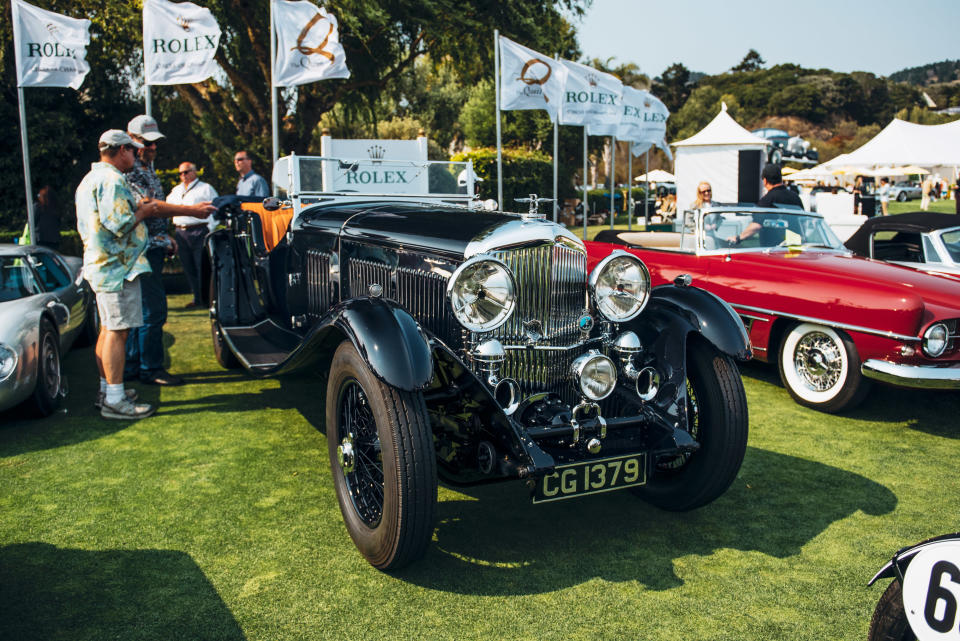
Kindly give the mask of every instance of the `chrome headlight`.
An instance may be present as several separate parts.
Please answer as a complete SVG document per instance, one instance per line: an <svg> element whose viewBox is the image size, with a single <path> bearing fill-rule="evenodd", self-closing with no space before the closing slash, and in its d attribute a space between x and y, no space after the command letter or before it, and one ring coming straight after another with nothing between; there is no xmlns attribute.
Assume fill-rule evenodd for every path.
<svg viewBox="0 0 960 641"><path fill-rule="evenodd" d="M650 276L646 267L640 259L622 250L617 250L600 262L594 269L589 278L589 285L591 296L601 314L610 321L621 322L633 319L642 311L649 299L650 291Z"/></svg>
<svg viewBox="0 0 960 641"><path fill-rule="evenodd" d="M18 357L16 351L4 344L0 343L0 382L10 376L15 369L18 361Z"/></svg>
<svg viewBox="0 0 960 641"><path fill-rule="evenodd" d="M923 351L927 356L935 358L941 356L945 351L948 343L949 335L949 331L945 324L941 323L935 323L926 330L923 335L922 347Z"/></svg>
<svg viewBox="0 0 960 641"><path fill-rule="evenodd" d="M571 366L571 372L577 388L584 396L593 401L600 400L610 395L613 391L617 381L616 368L612 360L596 351L592 350L586 354L576 359Z"/></svg>
<svg viewBox="0 0 960 641"><path fill-rule="evenodd" d="M490 256L480 255L465 262L454 272L448 284L447 295L455 317L466 329L476 332L485 332L493 330L506 322L516 307L516 287L514 278L508 267L502 262Z"/></svg>

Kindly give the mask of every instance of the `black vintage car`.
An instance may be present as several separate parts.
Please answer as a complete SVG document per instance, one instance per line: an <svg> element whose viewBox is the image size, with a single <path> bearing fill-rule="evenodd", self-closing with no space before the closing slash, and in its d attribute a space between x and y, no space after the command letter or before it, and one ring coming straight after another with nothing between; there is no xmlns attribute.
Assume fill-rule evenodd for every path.
<svg viewBox="0 0 960 641"><path fill-rule="evenodd" d="M677 284L651 289L648 270L637 257L617 251L589 270L582 241L537 213L535 196L529 214L511 214L475 209L470 195L458 195L455 179L464 164L288 157L279 160L273 174L285 198L243 203L233 196L218 202L226 227L208 235L204 272L209 283L212 337L218 362L259 376L303 371L324 377L326 435L336 491L346 526L358 549L378 569L396 569L422 555L432 536L439 479L457 486L518 479L537 503L626 488L666 510L689 510L711 502L724 492L738 473L747 443L747 407L735 359L749 357L750 349L742 323L726 304L680 277Z"/></svg>

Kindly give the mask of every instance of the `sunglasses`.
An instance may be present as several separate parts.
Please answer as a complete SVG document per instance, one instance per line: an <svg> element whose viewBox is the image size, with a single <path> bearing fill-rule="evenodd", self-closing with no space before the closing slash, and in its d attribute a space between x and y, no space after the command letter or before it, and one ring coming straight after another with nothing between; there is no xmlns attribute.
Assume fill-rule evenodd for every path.
<svg viewBox="0 0 960 641"><path fill-rule="evenodd" d="M152 141L143 140L139 141L143 146L144 147L156 147L157 145L157 141Z"/></svg>
<svg viewBox="0 0 960 641"><path fill-rule="evenodd" d="M703 194L712 193L712 190L710 189L706 189L708 190L702 190L698 193Z"/></svg>
<svg viewBox="0 0 960 641"><path fill-rule="evenodd" d="M193 173L194 170L190 169L192 170L180 171L177 173L180 175L184 175L188 174Z"/></svg>
<svg viewBox="0 0 960 641"><path fill-rule="evenodd" d="M239 158L235 158L235 162L239 162L243 161L250 160L249 158L245 157L237 157Z"/></svg>

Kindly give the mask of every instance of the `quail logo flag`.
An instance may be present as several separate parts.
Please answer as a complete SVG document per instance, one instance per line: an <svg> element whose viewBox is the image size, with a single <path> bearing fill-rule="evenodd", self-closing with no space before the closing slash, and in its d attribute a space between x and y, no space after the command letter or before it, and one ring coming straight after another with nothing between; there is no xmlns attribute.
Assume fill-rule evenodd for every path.
<svg viewBox="0 0 960 641"><path fill-rule="evenodd" d="M621 120L622 102L622 83L616 77L585 65L569 61L563 60L568 73L561 104L560 124L587 126L589 135L616 135Z"/></svg>
<svg viewBox="0 0 960 641"><path fill-rule="evenodd" d="M220 41L221 31L210 10L188 2L170 2L166 0L143 0L143 37L145 76L147 85L168 85L201 82L213 74L217 66L214 58Z"/></svg>
<svg viewBox="0 0 960 641"><path fill-rule="evenodd" d="M338 22L333 15L307 1L272 0L272 5L277 41L276 61L273 76L273 86L295 86L325 79L350 78L350 73L345 63L344 49L339 42Z"/></svg>
<svg viewBox="0 0 960 641"><path fill-rule="evenodd" d="M501 110L519 110L544 109L549 113L551 120L556 121L558 115L567 73L566 68L561 63L503 37L500 38L501 75L500 79L501 99Z"/></svg>
<svg viewBox="0 0 960 641"><path fill-rule="evenodd" d="M616 135L618 139L636 142L659 143L664 139L666 131L666 124L669 112L664 103L647 91L635 89L631 87L624 87L622 98L622 118Z"/></svg>
<svg viewBox="0 0 960 641"><path fill-rule="evenodd" d="M72 18L36 7L20 0L12 0L12 12L18 87L70 87L78 90L90 68L86 60L86 48L90 42L90 20Z"/></svg>

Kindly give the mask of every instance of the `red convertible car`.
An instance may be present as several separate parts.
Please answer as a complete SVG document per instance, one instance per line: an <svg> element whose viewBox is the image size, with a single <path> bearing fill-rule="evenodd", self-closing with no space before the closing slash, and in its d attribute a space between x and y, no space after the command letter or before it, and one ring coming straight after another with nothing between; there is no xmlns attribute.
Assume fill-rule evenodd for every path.
<svg viewBox="0 0 960 641"><path fill-rule="evenodd" d="M769 209L737 206L687 211L674 232L603 232L592 242L586 243L591 267L623 244L649 267L653 285L689 281L728 302L739 314L749 334L755 359L778 364L782 381L793 398L802 405L827 412L839 412L853 407L864 398L872 380L914 388L960 389L960 341L957 334L960 317L960 283L907 268L859 257L846 250L820 215L796 209Z"/></svg>

